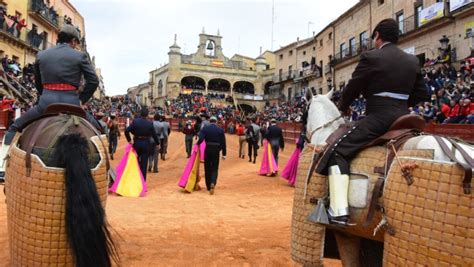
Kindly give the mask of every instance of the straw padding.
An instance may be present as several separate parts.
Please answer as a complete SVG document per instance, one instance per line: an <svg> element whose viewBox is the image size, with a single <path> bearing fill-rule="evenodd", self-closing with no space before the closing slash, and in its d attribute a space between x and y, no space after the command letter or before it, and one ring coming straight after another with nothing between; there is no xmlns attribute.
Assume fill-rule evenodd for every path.
<svg viewBox="0 0 474 267"><path fill-rule="evenodd" d="M26 176L25 161L25 151L18 148L16 142L11 145L10 157L6 171L6 180L5 184L11 261L13 266L73 266L74 263L67 240L65 225L65 184L64 169L45 167L37 155L32 155L32 169L30 178ZM104 149L97 137L91 138L100 152L102 159L99 164L92 172L103 206L105 206L108 183L107 179Z"/></svg>
<svg viewBox="0 0 474 267"><path fill-rule="evenodd" d="M389 223L396 231L395 236L385 235L384 266L413 266L417 265L438 266L474 266L474 260L474 207L473 194L464 194L462 184L464 173L463 169L452 163L443 163L430 160L423 160L406 157L401 157L402 164L409 163L415 163L419 166L413 170L414 183L409 186L401 173L400 166L394 161L386 183L384 194L384 199L387 218Z"/></svg>
<svg viewBox="0 0 474 267"><path fill-rule="evenodd" d="M323 251L325 235L325 227L308 221L307 218L314 207L309 201L311 197L318 198L324 197L327 193L327 178L314 173L308 186L306 199L304 199L304 192L307 174L310 167L314 148L312 145L306 145L300 156L295 187L292 218L291 245L291 254L293 260L306 266L323 266Z"/></svg>

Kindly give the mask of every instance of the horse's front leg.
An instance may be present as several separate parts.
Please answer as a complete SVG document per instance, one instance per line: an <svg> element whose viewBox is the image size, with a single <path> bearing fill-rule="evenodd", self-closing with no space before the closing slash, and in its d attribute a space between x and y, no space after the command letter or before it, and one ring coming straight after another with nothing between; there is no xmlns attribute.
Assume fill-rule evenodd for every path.
<svg viewBox="0 0 474 267"><path fill-rule="evenodd" d="M349 235L336 231L334 231L339 253L343 266L354 267L361 267L360 259L359 254L360 256L360 248L361 242L360 238L355 236Z"/></svg>

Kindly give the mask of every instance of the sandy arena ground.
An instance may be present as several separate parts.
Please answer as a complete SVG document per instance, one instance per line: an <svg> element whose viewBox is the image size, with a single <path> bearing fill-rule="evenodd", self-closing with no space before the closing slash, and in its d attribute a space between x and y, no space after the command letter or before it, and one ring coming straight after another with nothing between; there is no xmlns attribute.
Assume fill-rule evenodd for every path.
<svg viewBox="0 0 474 267"><path fill-rule="evenodd" d="M184 193L177 185L186 161L184 142L184 136L180 133L173 132L170 138L168 153L166 161L159 161L159 174L148 174L148 195L143 198L128 198L110 195L106 207L108 219L113 228L121 236L115 241L120 245L121 266L297 266L290 258L290 239L293 190L282 177L270 177L258 176L257 172L261 158L257 157L257 164L250 164L247 159L238 159L238 141L236 136L227 136L228 155L227 160L221 162L215 195L211 196L204 190L190 194ZM9 265L7 226L5 198L4 194L0 193L0 266ZM281 171L295 147L291 144L287 144L287 148L280 155ZM125 142L123 137L112 166L116 166L123 153ZM328 260L326 265L339 266L339 261ZM205 170L201 164L201 174ZM200 185L205 188L204 180ZM1 193L4 185L0 185Z"/></svg>

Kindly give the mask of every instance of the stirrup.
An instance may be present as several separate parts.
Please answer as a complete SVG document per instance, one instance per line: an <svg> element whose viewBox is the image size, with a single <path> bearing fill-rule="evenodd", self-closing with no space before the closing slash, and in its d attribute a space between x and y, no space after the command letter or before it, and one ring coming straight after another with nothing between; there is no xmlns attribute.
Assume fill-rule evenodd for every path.
<svg viewBox="0 0 474 267"><path fill-rule="evenodd" d="M321 224L325 225L329 225L330 224L328 216L325 205L324 203L325 203L324 199L318 199L318 202L316 206L310 214L307 219L312 222Z"/></svg>

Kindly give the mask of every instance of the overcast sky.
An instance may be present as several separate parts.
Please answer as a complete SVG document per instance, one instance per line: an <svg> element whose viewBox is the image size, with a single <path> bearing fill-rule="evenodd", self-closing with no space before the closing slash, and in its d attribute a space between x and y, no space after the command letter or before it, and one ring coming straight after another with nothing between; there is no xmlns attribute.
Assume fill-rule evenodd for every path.
<svg viewBox="0 0 474 267"><path fill-rule="evenodd" d="M223 37L222 45L224 54L229 57L237 53L252 57L258 57L260 45L264 50L271 50L272 8L272 0L92 0L70 0L85 18L86 36L89 54L96 57L96 66L101 68L107 95L124 94L129 87L148 81L150 71L167 63L169 47L173 42L174 34L178 34L178 40L182 53L190 54L195 52L199 41L198 37L204 26L206 33L216 34L218 29ZM330 22L355 4L358 0L275 0L274 17L274 35L273 50L295 41L297 37L305 38L314 31L318 32Z"/></svg>

